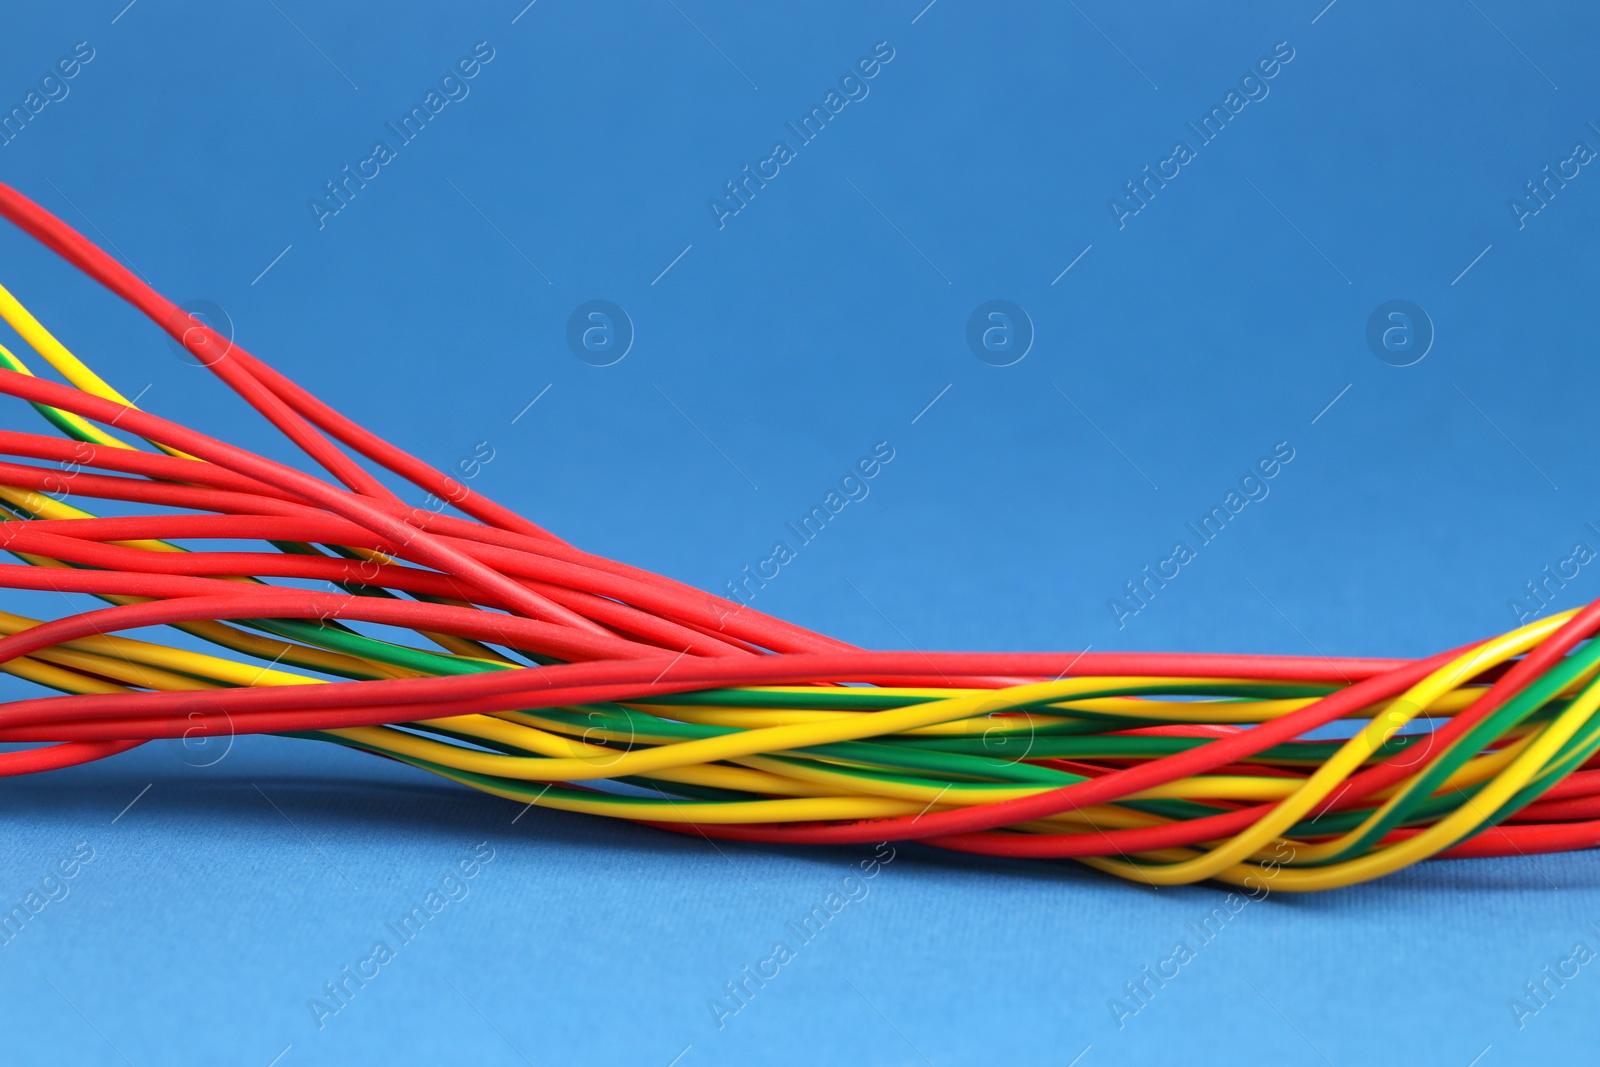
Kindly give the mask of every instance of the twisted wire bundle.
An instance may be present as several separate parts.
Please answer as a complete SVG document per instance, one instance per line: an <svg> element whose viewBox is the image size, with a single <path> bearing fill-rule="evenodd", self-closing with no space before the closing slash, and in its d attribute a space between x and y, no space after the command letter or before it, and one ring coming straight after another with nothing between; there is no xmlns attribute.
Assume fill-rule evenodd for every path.
<svg viewBox="0 0 1600 1067"><path fill-rule="evenodd" d="M321 740L391 758L503 798L723 838L799 845L915 840L963 852L1074 860L1128 879L1163 885L1209 879L1291 892L1364 882L1431 856L1492 856L1587 848L1600 842L1600 603L1422 660L1123 653L1004 654L868 652L648 572L583 552L366 431L166 300L68 226L14 190L0 185L0 213L161 326L327 473L318 478L142 411L92 372L0 287L0 316L65 383L43 380L1 345L0 392L28 402L65 436L0 430L0 545L22 563L0 565L0 587L91 594L108 606L45 621L0 612L0 669L63 694L0 704L0 743L0 774L28 773L101 759L153 739L269 733ZM459 517L408 506L361 460L456 507ZM116 635L166 625L216 647L218 655ZM375 636L374 624L414 632L414 642ZM106 517L78 505L101 500L118 502Z"/></svg>

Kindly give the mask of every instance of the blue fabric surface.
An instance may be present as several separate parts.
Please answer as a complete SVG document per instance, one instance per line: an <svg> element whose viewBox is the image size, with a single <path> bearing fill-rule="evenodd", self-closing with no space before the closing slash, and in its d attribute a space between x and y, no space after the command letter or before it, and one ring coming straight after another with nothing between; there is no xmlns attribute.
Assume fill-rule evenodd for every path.
<svg viewBox="0 0 1600 1067"><path fill-rule="evenodd" d="M773 8L692 0L405 5L98 1L10 10L0 42L0 106L25 110L0 139L0 174L183 301L204 301L246 345L355 418L437 465L475 464L475 485L582 546L724 593L882 441L894 459L753 598L756 607L867 646L929 649L1162 649L1419 656L1600 595L1592 566L1516 603L1600 534L1591 352L1600 194L1595 11L1582 5L1308 3L980 5L950 0ZM1594 854L1429 864L1369 886L1224 910L1221 888L1137 889L1070 865L987 862L914 847L790 851L722 844L509 804L355 753L286 738L244 738L214 761L161 742L91 767L1 782L0 906L39 906L0 947L6 1062L155 1063L1021 1063L1535 1063L1594 1057L1600 976L1547 979L1580 944L1600 950L1600 859ZM1 281L141 405L281 458L287 446L138 316L10 230L0 234ZM1190 529L1278 447L1293 454L1213 538ZM1146 605L1110 606L1183 541L1194 553ZM834 891L847 902L807 941L795 926ZM1193 954L1164 985L1147 978L1182 942ZM58 598L17 594L14 611L59 612ZM764 986L748 980L782 941L789 950Z"/></svg>

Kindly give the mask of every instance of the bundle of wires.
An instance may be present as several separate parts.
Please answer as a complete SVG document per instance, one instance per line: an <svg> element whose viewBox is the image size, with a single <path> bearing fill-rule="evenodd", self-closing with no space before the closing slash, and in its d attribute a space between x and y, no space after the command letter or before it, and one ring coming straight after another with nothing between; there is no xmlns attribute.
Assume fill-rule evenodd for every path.
<svg viewBox="0 0 1600 1067"><path fill-rule="evenodd" d="M0 316L64 382L36 378L23 359L0 346L0 393L28 402L64 436L0 430L0 544L21 563L0 565L0 587L87 594L107 605L46 621L0 612L0 669L60 694L0 704L0 774L21 774L95 761L158 738L206 739L265 733L329 742L389 758L507 799L729 840L820 845L912 840L973 854L1072 859L1121 877L1161 886L1210 879L1280 891L1320 890L1369 880L1430 857L1485 857L1588 848L1600 843L1600 603L1421 660L1124 653L915 653L865 651L637 568L586 553L368 432L164 298L68 226L16 191L0 185L0 213L163 328L326 473L317 477L143 411L95 375L2 287ZM452 505L458 514L409 506L362 461ZM173 645L121 636L122 631L169 626L190 636ZM117 501L102 517L68 501Z"/></svg>

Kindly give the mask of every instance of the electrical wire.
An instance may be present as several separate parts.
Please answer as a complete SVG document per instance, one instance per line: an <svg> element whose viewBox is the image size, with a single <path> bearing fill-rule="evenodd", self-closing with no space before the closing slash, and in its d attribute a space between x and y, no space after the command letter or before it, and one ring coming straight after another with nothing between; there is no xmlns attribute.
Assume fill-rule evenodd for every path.
<svg viewBox="0 0 1600 1067"><path fill-rule="evenodd" d="M15 190L0 184L0 214L145 315L272 425L320 474L260 455L140 409L83 362L3 286L0 308L22 355L0 346L0 393L30 405L61 436L0 429L0 546L19 562L0 565L0 589L59 591L75 609L48 620L0 611L0 670L54 693L0 704L0 742L30 746L0 753L0 776L82 765L157 739L279 734L375 754L509 800L723 839L805 846L911 840L963 853L1077 862L1151 886L1214 880L1286 893L1330 889L1378 878L1424 860L1542 853L1600 846L1600 602L1419 660L1158 653L930 653L863 650L661 576L581 550L362 428L165 298L63 222ZM402 484L448 503L457 514L404 504ZM188 635L169 644L123 634L153 626ZM76 611L75 595L101 602Z"/></svg>

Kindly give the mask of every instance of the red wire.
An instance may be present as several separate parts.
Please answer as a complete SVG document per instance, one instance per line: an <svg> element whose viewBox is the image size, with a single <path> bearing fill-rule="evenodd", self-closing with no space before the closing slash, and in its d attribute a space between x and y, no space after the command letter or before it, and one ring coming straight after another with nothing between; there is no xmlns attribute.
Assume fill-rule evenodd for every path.
<svg viewBox="0 0 1600 1067"><path fill-rule="evenodd" d="M806 684L819 681L870 680L878 672L909 677L923 684L947 678L991 674L1052 677L1063 673L1076 657L1072 654L862 652L726 658L712 661L697 657L660 658L660 649L649 659L596 661L471 675L345 682L329 685L225 689L207 695L230 712L497 698L506 709L664 696L713 686ZM357 601L340 617L360 618L355 609L388 604L391 610L373 621L394 621L404 617L394 606L424 606L281 590L279 595L231 596L193 595L169 604L149 603L102 609L72 619L58 620L0 639L0 661L63 641L129 626L151 625L185 617L230 618L315 616L323 605ZM0 723L50 722L181 711L185 693L141 692L52 696L12 702L0 708ZM1172 677L1237 677L1240 657L1101 652L1086 670L1094 674L1150 674L1163 669ZM450 633L456 620L432 617L403 623ZM211 579L173 578L209 590L221 583ZM525 626L551 626L504 616L488 617ZM1325 669L1325 661L1307 660L1305 670ZM1292 663L1266 665L1263 670L1292 670ZM484 632L480 624L461 634L470 637ZM485 613L465 611L467 619Z"/></svg>
<svg viewBox="0 0 1600 1067"><path fill-rule="evenodd" d="M94 761L134 748L145 742L141 740L115 740L111 741L71 742L37 749L0 753L0 776L12 776L47 771Z"/></svg>
<svg viewBox="0 0 1600 1067"><path fill-rule="evenodd" d="M69 465L57 468L55 472L62 484L70 486L75 475L68 467L94 467L179 482L189 482L286 499L297 499L266 484L203 461L137 450L97 445L87 442L0 429L0 454L50 460Z"/></svg>
<svg viewBox="0 0 1600 1067"><path fill-rule="evenodd" d="M302 415L369 458L482 521L534 537L553 537L535 524L457 483L428 465L356 425L253 356L197 322L55 216L13 188L0 183L0 213L142 312L186 347L295 442L329 468L348 485L365 482L374 497L392 496L301 421ZM267 401L268 387L277 404Z"/></svg>

